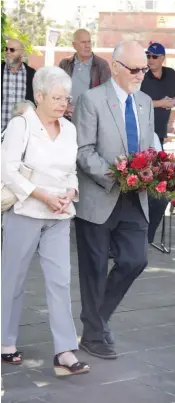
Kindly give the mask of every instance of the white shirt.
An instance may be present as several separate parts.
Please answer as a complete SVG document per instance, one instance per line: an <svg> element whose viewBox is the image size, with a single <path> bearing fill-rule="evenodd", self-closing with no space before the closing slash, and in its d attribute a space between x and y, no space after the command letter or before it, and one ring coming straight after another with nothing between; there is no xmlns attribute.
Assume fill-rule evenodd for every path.
<svg viewBox="0 0 175 403"><path fill-rule="evenodd" d="M124 122L125 125L125 116L126 100L128 96L128 94L117 84L113 78L111 78L112 85L113 85L118 99L120 104L120 107L121 109ZM134 97L132 93L131 95L132 99L133 110L135 115L137 128L138 136L139 139L140 137L140 130L138 117L137 110Z"/></svg>
<svg viewBox="0 0 175 403"><path fill-rule="evenodd" d="M2 173L1 178L3 183L11 189L16 195L18 199L14 206L14 213L40 219L60 219L69 218L76 213L72 202L68 209L70 214L53 214L44 203L30 196L30 195L36 187L57 195L64 193L67 189L72 188L78 190L78 182L76 172L76 163L77 149L76 130L75 126L70 122L64 118L59 118L60 128L60 133L53 142L33 109L29 107L23 115L27 122L29 133L29 139L25 156L25 165L32 169L32 174L30 180L24 178L19 171L21 161L21 157L24 151L24 146L26 131L25 124L25 120L20 117L11 120L6 130L5 137L2 147L3 154L2 163Z"/></svg>

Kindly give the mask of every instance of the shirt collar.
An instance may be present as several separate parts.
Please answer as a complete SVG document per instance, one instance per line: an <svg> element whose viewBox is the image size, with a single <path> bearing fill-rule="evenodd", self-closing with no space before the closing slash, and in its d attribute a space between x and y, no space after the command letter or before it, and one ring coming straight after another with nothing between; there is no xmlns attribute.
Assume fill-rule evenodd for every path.
<svg viewBox="0 0 175 403"><path fill-rule="evenodd" d="M150 68L148 71L147 74L151 79L159 80L159 81L164 79L166 76L166 67L163 66L162 69L162 74L161 78L159 78L155 77Z"/></svg>
<svg viewBox="0 0 175 403"><path fill-rule="evenodd" d="M121 104L125 104L126 100L128 96L128 94L117 84L113 78L111 78L111 81L116 93L117 97L121 103Z"/></svg>
<svg viewBox="0 0 175 403"><path fill-rule="evenodd" d="M19 70L16 71L15 73L18 73L19 71L24 71L25 69L24 63L22 63L20 67ZM10 68L6 62L6 69L9 70L11 72L13 71ZM14 72L13 73L14 73Z"/></svg>
<svg viewBox="0 0 175 403"><path fill-rule="evenodd" d="M75 54L74 62L75 66L77 64L82 64L87 66L91 66L92 65L93 55L87 60L89 61L84 62L80 62Z"/></svg>

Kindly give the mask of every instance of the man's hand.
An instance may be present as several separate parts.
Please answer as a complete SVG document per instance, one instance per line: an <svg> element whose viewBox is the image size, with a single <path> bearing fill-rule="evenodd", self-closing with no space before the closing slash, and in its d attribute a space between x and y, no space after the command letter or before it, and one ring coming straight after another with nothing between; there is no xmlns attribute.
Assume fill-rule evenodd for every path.
<svg viewBox="0 0 175 403"><path fill-rule="evenodd" d="M109 177L114 177L114 172L110 169L108 169L106 173L106 175L111 176Z"/></svg>
<svg viewBox="0 0 175 403"><path fill-rule="evenodd" d="M166 109L172 109L174 105L174 99L172 98L164 98L162 99L158 101L156 101L160 103L160 106L159 107Z"/></svg>

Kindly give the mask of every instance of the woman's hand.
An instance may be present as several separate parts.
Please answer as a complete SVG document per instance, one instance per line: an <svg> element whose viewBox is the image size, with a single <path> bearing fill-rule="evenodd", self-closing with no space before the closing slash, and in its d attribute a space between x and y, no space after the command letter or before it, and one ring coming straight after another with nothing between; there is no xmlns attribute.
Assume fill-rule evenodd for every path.
<svg viewBox="0 0 175 403"><path fill-rule="evenodd" d="M61 195L57 195L49 193L40 189L36 188L31 194L32 197L36 198L46 204L51 211L56 214L62 214L67 213L65 214L70 214L67 208L76 195L76 190L72 189Z"/></svg>
<svg viewBox="0 0 175 403"><path fill-rule="evenodd" d="M76 190L74 189L72 189L63 194L59 196L59 200L62 205L62 207L60 211L60 214L65 213L67 213L67 209L69 205L75 197L76 193Z"/></svg>
<svg viewBox="0 0 175 403"><path fill-rule="evenodd" d="M48 206L49 210L53 212L54 213L65 213L69 214L69 212L64 209L63 208L63 203L60 197L60 196L49 193L40 189L36 188L31 194L31 196L39 200Z"/></svg>
<svg viewBox="0 0 175 403"><path fill-rule="evenodd" d="M63 205L62 204L59 196L58 195L48 194L45 201L46 204L51 211L55 213L61 213L63 209Z"/></svg>

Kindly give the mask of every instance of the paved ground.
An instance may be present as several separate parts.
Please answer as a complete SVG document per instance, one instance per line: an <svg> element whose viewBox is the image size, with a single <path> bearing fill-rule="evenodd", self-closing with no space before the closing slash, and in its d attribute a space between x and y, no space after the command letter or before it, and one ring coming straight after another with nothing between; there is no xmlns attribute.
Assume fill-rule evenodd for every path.
<svg viewBox="0 0 175 403"><path fill-rule="evenodd" d="M171 255L166 255L150 247L149 254L149 266L134 284L112 318L111 327L115 334L118 354L118 360L110 361L105 361L91 357L80 351L78 354L81 359L86 360L91 364L91 372L87 375L76 376L62 380L57 379L54 375L52 367L52 361L53 353L51 336L48 323L48 314L45 297L43 279L37 258L34 259L28 278L23 314L20 327L19 348L25 355L24 364L20 367L3 364L2 367L4 388L5 392L1 402L16 403L37 403L41 402L54 403L107 403L175 403L175 217L173 218L173 233L174 243ZM77 270L77 259L74 229L72 229L72 289L73 313L78 333L81 334L81 324L79 319L80 309L80 300Z"/></svg>

